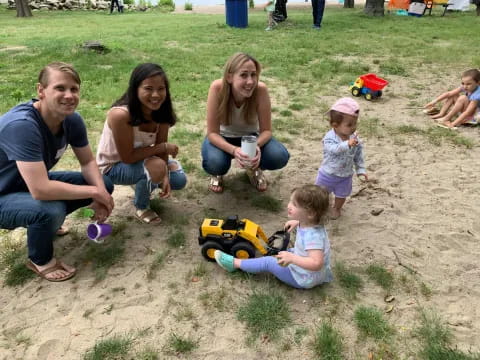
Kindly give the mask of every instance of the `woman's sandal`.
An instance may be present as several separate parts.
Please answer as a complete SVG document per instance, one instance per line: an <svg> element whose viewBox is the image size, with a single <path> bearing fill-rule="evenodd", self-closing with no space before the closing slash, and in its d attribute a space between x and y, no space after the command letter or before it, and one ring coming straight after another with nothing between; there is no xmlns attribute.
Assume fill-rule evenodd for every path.
<svg viewBox="0 0 480 360"><path fill-rule="evenodd" d="M249 179L251 184L260 192L263 192L267 190L268 184L265 176L262 170L258 168L255 170L247 170L247 175Z"/></svg>
<svg viewBox="0 0 480 360"><path fill-rule="evenodd" d="M161 219L157 213L150 209L137 209L135 213L136 218L143 222L143 223L150 224L157 224L161 222Z"/></svg>
<svg viewBox="0 0 480 360"><path fill-rule="evenodd" d="M208 188L211 191L215 193L222 193L224 189L223 188L223 176L219 175L217 176L211 176Z"/></svg>

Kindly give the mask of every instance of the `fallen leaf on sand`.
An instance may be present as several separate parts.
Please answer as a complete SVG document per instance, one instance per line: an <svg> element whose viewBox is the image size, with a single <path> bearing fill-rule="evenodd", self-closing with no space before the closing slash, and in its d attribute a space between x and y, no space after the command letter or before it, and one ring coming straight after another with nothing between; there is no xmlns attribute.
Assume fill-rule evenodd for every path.
<svg viewBox="0 0 480 360"><path fill-rule="evenodd" d="M389 313L393 311L394 307L393 305L390 305L386 307L385 312L385 313Z"/></svg>
<svg viewBox="0 0 480 360"><path fill-rule="evenodd" d="M194 276L196 277L192 277L191 281L193 282L197 282L200 281L199 277L198 277Z"/></svg>

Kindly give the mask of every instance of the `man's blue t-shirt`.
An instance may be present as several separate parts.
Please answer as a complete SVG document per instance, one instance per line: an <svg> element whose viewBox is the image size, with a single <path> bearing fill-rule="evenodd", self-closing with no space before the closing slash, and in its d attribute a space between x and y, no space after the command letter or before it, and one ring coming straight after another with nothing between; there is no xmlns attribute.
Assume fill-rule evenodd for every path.
<svg viewBox="0 0 480 360"><path fill-rule="evenodd" d="M65 151L68 145L79 148L88 145L86 128L81 116L77 113L67 116L63 122L62 128L56 136L52 133L33 104L36 100L18 105L0 117L0 194L21 191L27 191L26 186L17 168L16 161L34 162L43 161L49 171L58 161Z"/></svg>

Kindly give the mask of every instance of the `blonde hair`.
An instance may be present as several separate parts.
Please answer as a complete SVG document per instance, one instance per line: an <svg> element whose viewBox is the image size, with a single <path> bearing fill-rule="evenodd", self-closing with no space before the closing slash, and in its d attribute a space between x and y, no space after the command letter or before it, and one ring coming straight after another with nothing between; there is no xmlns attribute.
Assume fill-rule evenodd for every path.
<svg viewBox="0 0 480 360"><path fill-rule="evenodd" d="M314 217L314 223L323 225L326 221L326 216L328 212L329 206L329 193L324 187L310 184L296 188L292 190L293 199L294 199L298 206L306 210L311 213Z"/></svg>
<svg viewBox="0 0 480 360"><path fill-rule="evenodd" d="M231 85L227 80L229 76L233 75L245 62L252 61L256 67L257 79L260 77L261 67L257 60L248 54L239 52L232 55L228 60L224 68L224 73L222 81L222 87L219 96L219 108L217 114L218 121L223 125L230 125L231 121L231 109L235 106L234 103ZM254 90L251 97L246 99L243 114L245 120L247 124L254 124L257 105L257 97L258 83Z"/></svg>
<svg viewBox="0 0 480 360"><path fill-rule="evenodd" d="M74 69L73 65L61 62L54 62L47 65L43 68L41 70L38 77L38 81L43 87L47 87L49 82L49 76L51 71L54 70L59 71L70 74L75 82L79 85L81 84L81 80L79 75L75 69Z"/></svg>

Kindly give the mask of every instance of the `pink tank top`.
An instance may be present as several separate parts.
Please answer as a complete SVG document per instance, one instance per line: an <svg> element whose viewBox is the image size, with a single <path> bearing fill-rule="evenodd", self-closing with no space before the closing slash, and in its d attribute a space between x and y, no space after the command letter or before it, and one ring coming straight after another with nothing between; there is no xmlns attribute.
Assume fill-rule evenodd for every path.
<svg viewBox="0 0 480 360"><path fill-rule="evenodd" d="M96 160L101 173L104 174L110 170L113 165L121 161L114 139L112 131L109 126L107 121L105 121L104 127L98 144ZM134 126L132 127L134 135L134 148L138 148L151 146L155 144L159 127L158 123L155 132L148 132L140 131L138 126ZM120 109L128 113L128 108L124 105L119 107L112 107L109 112L114 109Z"/></svg>

